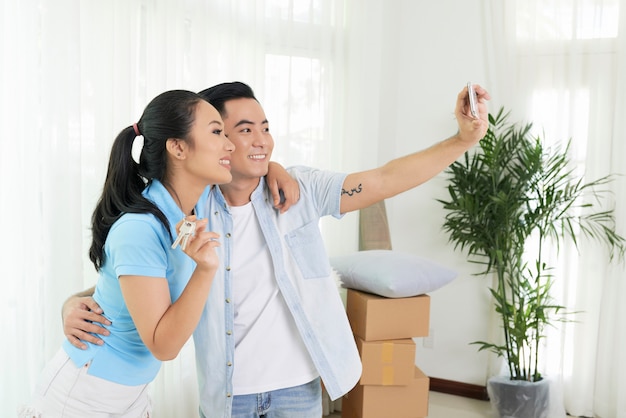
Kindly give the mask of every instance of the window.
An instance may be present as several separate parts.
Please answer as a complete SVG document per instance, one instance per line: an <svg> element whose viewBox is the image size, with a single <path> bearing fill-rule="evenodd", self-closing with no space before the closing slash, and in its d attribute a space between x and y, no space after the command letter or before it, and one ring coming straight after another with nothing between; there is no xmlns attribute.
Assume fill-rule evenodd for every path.
<svg viewBox="0 0 626 418"><path fill-rule="evenodd" d="M270 119L271 132L277 141L282 140L275 155L277 161L289 161L289 166L294 162L307 165L315 165L323 150L324 139L322 134L325 121L324 114L325 106L319 90L315 87L321 84L320 76L322 72L322 64L320 59L304 57L266 54L266 91L272 93L264 100L264 105L268 108L266 113L280 115L280 120Z"/></svg>
<svg viewBox="0 0 626 418"><path fill-rule="evenodd" d="M610 167L615 123L616 88L619 84L618 37L620 0L518 0L505 6L506 28L512 31L506 38L504 47L509 51L515 51L514 65L510 67L515 87L511 100L517 100L526 119L533 122L534 133L543 137L547 146L563 146L571 138L570 155L575 175L589 176L587 180L596 179L616 170ZM557 258L557 248L546 243L544 247L555 268L555 273L565 280L557 280L551 290L558 303L570 306L580 306L580 293L586 291L578 285L583 282L583 276L589 272L590 259L582 257L572 245L563 245ZM547 329L551 348L546 353L547 373L558 372L560 366L566 379L575 374L573 362L576 336L561 329Z"/></svg>
<svg viewBox="0 0 626 418"><path fill-rule="evenodd" d="M322 23L323 17L325 15L324 10L321 4L323 0L314 0L308 1L296 0L267 0L265 4L266 12L265 11L266 17L273 17L280 16L281 19L305 23L309 22L318 24Z"/></svg>
<svg viewBox="0 0 626 418"><path fill-rule="evenodd" d="M527 0L516 2L516 36L518 40L572 40L616 38L618 34L619 0Z"/></svg>
<svg viewBox="0 0 626 418"><path fill-rule="evenodd" d="M324 166L331 158L332 147L328 145L331 140L331 134L337 127L332 125L338 118L331 118L340 112L340 103L332 98L333 91L331 87L336 83L337 71L341 64L342 27L343 0L320 1L268 0L265 4L266 23L265 80L263 102L270 124L271 131L277 144L274 154L274 160L292 165L299 164L328 168Z"/></svg>
<svg viewBox="0 0 626 418"><path fill-rule="evenodd" d="M590 95L589 88L580 88L575 90L561 89L538 89L534 91L531 101L531 108L530 119L534 124L535 134L545 136L547 146L564 146L569 139L565 133L570 132L576 132L571 145L571 158L582 172L588 139Z"/></svg>

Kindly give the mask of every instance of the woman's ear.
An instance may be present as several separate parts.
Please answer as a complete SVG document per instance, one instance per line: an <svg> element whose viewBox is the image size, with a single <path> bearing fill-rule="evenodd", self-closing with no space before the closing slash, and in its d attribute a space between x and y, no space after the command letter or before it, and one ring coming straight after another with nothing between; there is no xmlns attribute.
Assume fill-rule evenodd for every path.
<svg viewBox="0 0 626 418"><path fill-rule="evenodd" d="M187 147L185 146L187 145L185 141L175 138L169 138L166 143L166 148L169 153L176 159L181 160L186 158L185 152Z"/></svg>

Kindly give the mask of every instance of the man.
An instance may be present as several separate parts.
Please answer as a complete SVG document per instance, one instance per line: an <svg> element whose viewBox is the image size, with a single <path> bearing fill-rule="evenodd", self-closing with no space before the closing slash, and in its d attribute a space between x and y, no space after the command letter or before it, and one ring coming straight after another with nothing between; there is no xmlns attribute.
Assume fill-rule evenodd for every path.
<svg viewBox="0 0 626 418"><path fill-rule="evenodd" d="M223 267L217 274L201 319L194 336L200 391L200 409L203 417L282 417L317 418L322 415L320 377L331 398L336 399L349 391L360 379L361 365L353 337L331 271L318 225L321 216L332 215L339 218L345 213L363 208L422 184L443 170L484 136L488 126L485 101L490 97L485 90L476 85L480 119L471 118L466 88L458 95L455 112L459 126L457 134L422 151L396 159L376 169L346 175L303 167L290 168L289 172L299 183L301 199L281 215L273 207L273 200L264 179L274 144L263 109L247 85L236 82L221 84L200 92L221 114L226 135L236 148L231 157L232 183L214 188L207 208L208 228L222 236L220 259ZM80 322L84 319L95 320L74 309L72 317L66 317L65 335L78 335L77 328L93 332ZM85 306L95 308L87 299Z"/></svg>

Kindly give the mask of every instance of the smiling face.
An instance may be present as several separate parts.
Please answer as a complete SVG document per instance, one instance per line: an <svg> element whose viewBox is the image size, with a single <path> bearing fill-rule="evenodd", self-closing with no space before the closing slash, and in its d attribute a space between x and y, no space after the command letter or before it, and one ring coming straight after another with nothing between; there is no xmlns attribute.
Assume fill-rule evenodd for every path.
<svg viewBox="0 0 626 418"><path fill-rule="evenodd" d="M224 119L224 130L228 139L237 147L231 156L231 170L234 183L250 182L251 186L258 184L259 178L266 175L268 171L268 166L274 146L274 141L269 131L269 125L262 107L256 100L248 98L239 98L227 101L224 105L224 111L222 115Z"/></svg>
<svg viewBox="0 0 626 418"><path fill-rule="evenodd" d="M193 141L186 154L186 162L187 170L208 184L221 184L230 182L232 178L231 171L231 156L233 152L234 146L224 134L222 119L216 109L206 101L202 100L198 103L195 113L195 120L189 135Z"/></svg>

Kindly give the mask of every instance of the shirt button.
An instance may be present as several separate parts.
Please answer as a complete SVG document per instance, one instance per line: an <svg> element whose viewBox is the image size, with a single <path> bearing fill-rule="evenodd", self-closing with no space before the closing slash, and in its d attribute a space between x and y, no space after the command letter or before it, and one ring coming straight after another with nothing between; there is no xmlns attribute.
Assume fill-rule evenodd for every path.
<svg viewBox="0 0 626 418"><path fill-rule="evenodd" d="M230 366L228 367L232 366L232 362L227 362L227 366Z"/></svg>
<svg viewBox="0 0 626 418"><path fill-rule="evenodd" d="M231 302L230 298L227 298L225 299L226 303L230 303Z"/></svg>
<svg viewBox="0 0 626 418"><path fill-rule="evenodd" d="M219 213L218 211L215 211L214 214L215 215L217 216Z"/></svg>
<svg viewBox="0 0 626 418"><path fill-rule="evenodd" d="M233 331L229 330L225 333L228 335L232 335L232 332Z"/></svg>
<svg viewBox="0 0 626 418"><path fill-rule="evenodd" d="M225 269L226 271L230 271L231 269L230 265L229 267L228 265Z"/></svg>
<svg viewBox="0 0 626 418"><path fill-rule="evenodd" d="M231 236L231 233L226 233L225 237L226 236L228 238L232 237Z"/></svg>
<svg viewBox="0 0 626 418"><path fill-rule="evenodd" d="M231 393L227 393L226 396L229 398L232 396Z"/></svg>

